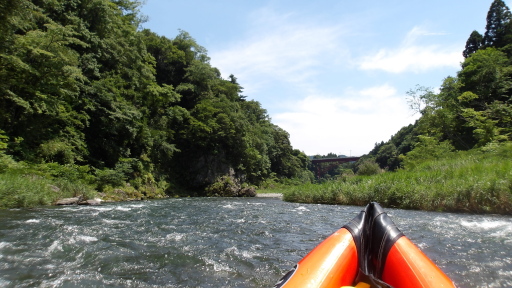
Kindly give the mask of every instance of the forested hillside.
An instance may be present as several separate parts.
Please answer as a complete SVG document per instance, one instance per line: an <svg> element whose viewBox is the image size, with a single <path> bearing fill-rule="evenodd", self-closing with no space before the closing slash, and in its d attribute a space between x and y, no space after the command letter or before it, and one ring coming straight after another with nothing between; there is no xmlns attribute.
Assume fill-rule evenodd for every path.
<svg viewBox="0 0 512 288"><path fill-rule="evenodd" d="M431 88L418 86L408 92L410 108L422 115L415 124L403 128L387 142L377 143L372 151L365 158L373 158L384 169L395 170L402 167L406 158L419 157L418 153L406 154L415 148L422 149L427 146L431 147L430 154L421 157L434 157L443 151L460 150L468 150L476 148L492 149L495 145L512 140L512 15L509 9L502 0L494 0L488 12L486 30L483 36L477 31L473 31L468 38L463 54L465 59L461 64L461 69L456 75L445 78L438 93Z"/></svg>
<svg viewBox="0 0 512 288"><path fill-rule="evenodd" d="M247 100L235 76L223 79L219 70L210 65L206 49L202 47L184 30L172 40L139 27L143 18L138 10L139 1L125 0L0 0L0 173L51 179L65 178L73 182L80 182L102 192L120 186L124 191L135 190L142 197L175 193L181 188L198 194L223 176L223 181L257 184L269 177L277 178L308 177L308 159L305 154L291 147L288 133L272 123L265 109L256 101ZM3 194L13 196L17 190L13 188Z"/></svg>
<svg viewBox="0 0 512 288"><path fill-rule="evenodd" d="M483 36L477 30L471 33L463 53L465 58L457 75L445 78L438 92L430 88L418 86L408 92L410 108L422 115L415 123L402 128L386 142L376 143L374 149L357 162L353 171L343 171L332 181L324 181L320 184L309 184L283 189L284 199L288 201L350 205L365 205L373 200L387 207L440 211L512 214L512 14L502 0L494 0L487 15L486 31Z"/></svg>

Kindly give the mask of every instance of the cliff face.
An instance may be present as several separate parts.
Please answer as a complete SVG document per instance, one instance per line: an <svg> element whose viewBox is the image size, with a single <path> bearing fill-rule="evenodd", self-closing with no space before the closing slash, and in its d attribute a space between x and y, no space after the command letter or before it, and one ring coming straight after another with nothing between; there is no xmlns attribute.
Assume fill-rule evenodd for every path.
<svg viewBox="0 0 512 288"><path fill-rule="evenodd" d="M204 155L198 158L194 163L190 163L191 165L190 170L194 172L191 184L193 186L198 186L209 185L215 182L217 178L226 175L233 177L235 176L235 171L231 166L226 159L226 156L224 152L222 152L215 155Z"/></svg>
<svg viewBox="0 0 512 288"><path fill-rule="evenodd" d="M232 180L230 180L235 186L239 187L245 182L245 178L243 174L237 172L229 161L225 152L221 151L215 154L210 154L194 155L190 157L180 157L173 162L176 173L175 178L182 186L197 190L201 190L204 194L208 194L205 189L218 182L224 182L223 178ZM216 195L220 193L212 193Z"/></svg>

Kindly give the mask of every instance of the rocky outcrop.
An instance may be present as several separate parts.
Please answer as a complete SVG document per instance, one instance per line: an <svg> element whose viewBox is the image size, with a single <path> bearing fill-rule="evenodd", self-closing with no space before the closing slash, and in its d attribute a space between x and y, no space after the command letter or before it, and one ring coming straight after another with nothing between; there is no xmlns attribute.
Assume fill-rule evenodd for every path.
<svg viewBox="0 0 512 288"><path fill-rule="evenodd" d="M101 205L101 200L99 199L89 199L89 200L78 202L78 205L90 205L92 206Z"/></svg>
<svg viewBox="0 0 512 288"><path fill-rule="evenodd" d="M255 197L256 195L256 191L255 187L249 186L251 187L246 187L241 189L239 195L240 193L242 197Z"/></svg>
<svg viewBox="0 0 512 288"><path fill-rule="evenodd" d="M214 183L210 185L205 189L208 196L227 197L256 197L256 192L255 188L251 186L245 187L241 186L240 180L230 175L226 175L218 178Z"/></svg>
<svg viewBox="0 0 512 288"><path fill-rule="evenodd" d="M64 198L59 200L54 204L57 205L76 205L81 201L81 197L75 197L71 198Z"/></svg>
<svg viewBox="0 0 512 288"><path fill-rule="evenodd" d="M101 204L101 200L99 199L90 199L86 200L83 196L77 196L79 197L66 198L60 199L54 204L59 206L62 205L99 205Z"/></svg>

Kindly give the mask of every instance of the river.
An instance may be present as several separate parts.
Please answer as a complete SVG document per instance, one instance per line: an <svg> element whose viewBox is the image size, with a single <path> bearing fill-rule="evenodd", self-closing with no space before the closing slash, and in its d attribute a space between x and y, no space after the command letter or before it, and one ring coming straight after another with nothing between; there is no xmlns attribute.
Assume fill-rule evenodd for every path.
<svg viewBox="0 0 512 288"><path fill-rule="evenodd" d="M140 202L109 203L99 206L48 207L36 209L0 210L0 287L270 287L290 268L321 241L357 215L362 207L346 206L310 205L284 202L273 198L181 198ZM414 242L460 287L512 287L512 216L440 213L387 209L388 213L400 229Z"/></svg>

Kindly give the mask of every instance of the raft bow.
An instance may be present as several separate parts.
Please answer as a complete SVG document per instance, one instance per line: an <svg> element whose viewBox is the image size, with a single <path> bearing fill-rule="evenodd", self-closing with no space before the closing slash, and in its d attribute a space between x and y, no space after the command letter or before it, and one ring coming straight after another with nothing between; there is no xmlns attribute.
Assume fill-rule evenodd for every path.
<svg viewBox="0 0 512 288"><path fill-rule="evenodd" d="M376 287L380 288L445 287L455 287L452 281L419 249L400 231L378 203L372 202L365 207L356 217L322 242L295 265L293 269L284 275L273 288L298 288L302 287L323 288L356 287L361 288Z"/></svg>

